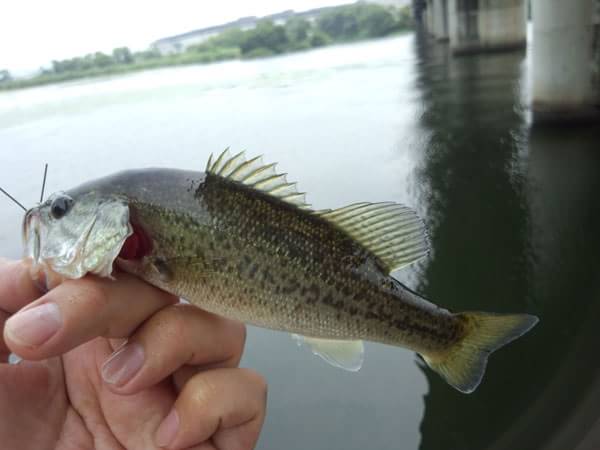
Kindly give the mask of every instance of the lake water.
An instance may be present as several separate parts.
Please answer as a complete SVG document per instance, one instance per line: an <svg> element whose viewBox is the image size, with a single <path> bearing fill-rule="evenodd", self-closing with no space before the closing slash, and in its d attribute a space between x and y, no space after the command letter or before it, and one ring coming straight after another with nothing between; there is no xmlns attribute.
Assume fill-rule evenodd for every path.
<svg viewBox="0 0 600 450"><path fill-rule="evenodd" d="M448 309L536 313L542 320L531 333L492 356L484 381L474 395L461 395L420 364L414 354L403 349L368 343L364 368L356 374L330 367L281 333L251 328L243 364L265 373L270 385L268 418L258 448L278 450L313 449L494 450L574 449L600 416L600 362L597 355L600 332L600 128L532 128L527 107L527 57L525 52L452 58L446 46L412 34L390 39L329 48L270 59L177 68L0 93L0 185L29 207L38 199L44 162L49 163L48 191L67 189L85 180L129 168L160 166L203 170L209 154L227 147L263 155L300 184L315 208L338 207L352 202L392 200L414 206L429 225L433 252L416 267L397 273L396 277ZM1 199L0 255L19 257L21 210Z"/></svg>

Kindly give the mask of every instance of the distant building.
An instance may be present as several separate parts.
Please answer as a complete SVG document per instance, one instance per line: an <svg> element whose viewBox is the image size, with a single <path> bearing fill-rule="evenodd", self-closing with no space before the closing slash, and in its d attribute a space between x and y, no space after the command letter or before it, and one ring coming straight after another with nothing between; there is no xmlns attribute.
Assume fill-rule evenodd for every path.
<svg viewBox="0 0 600 450"><path fill-rule="evenodd" d="M162 55L168 55L182 52L191 46L199 44L229 29L236 29L247 30L255 28L259 21L264 20L269 20L278 25L284 25L291 17L302 18L313 22L321 13L336 7L323 7L301 12L294 12L292 9L262 17L251 16L238 19L234 21L219 25L191 31L185 33L167 37L158 40L152 43L151 47Z"/></svg>

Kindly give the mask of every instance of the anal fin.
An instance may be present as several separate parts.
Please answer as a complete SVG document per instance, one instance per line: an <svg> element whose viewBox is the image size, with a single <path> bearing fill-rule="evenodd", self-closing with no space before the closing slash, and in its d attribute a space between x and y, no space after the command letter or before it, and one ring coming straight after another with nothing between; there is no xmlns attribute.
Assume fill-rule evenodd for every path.
<svg viewBox="0 0 600 450"><path fill-rule="evenodd" d="M359 340L349 341L351 340L340 340L322 339L309 337L293 334L292 336L297 342L300 347L303 343L309 346L313 354L317 355L333 366L354 372L358 371L362 366L364 359L364 348L363 341Z"/></svg>

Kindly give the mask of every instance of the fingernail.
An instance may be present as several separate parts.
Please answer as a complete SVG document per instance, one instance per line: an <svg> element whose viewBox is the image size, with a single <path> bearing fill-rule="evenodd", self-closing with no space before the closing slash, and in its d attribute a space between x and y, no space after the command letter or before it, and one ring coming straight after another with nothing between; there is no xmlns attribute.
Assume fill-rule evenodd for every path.
<svg viewBox="0 0 600 450"><path fill-rule="evenodd" d="M145 358L143 347L137 343L133 343L125 345L114 353L104 364L101 370L102 376L107 383L119 386L124 385L133 378L143 365Z"/></svg>
<svg viewBox="0 0 600 450"><path fill-rule="evenodd" d="M28 346L38 346L44 343L58 331L62 324L62 319L60 311L58 307L55 303L46 303L18 313L8 319L5 325L5 329L8 337L13 341L21 345Z"/></svg>
<svg viewBox="0 0 600 450"><path fill-rule="evenodd" d="M156 444L160 447L166 447L170 445L175 438L179 425L179 418L177 413L174 408L163 421L159 427L157 431L155 440Z"/></svg>

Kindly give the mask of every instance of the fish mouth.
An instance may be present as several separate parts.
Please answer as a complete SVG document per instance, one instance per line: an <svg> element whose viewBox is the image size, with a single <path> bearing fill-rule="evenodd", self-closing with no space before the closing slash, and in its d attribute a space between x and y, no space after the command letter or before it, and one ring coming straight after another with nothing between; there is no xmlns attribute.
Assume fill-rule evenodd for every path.
<svg viewBox="0 0 600 450"><path fill-rule="evenodd" d="M32 208L26 212L23 220L22 231L24 257L31 262L31 271L36 274L41 272L54 273L66 278L77 279L89 273L107 277L111 275L114 262L118 256L126 240L132 233L132 228L129 222L129 206L118 199L104 202L90 203L79 202L79 210L77 204L69 216L54 220L48 216L49 212L39 207Z"/></svg>
<svg viewBox="0 0 600 450"><path fill-rule="evenodd" d="M30 274L34 282L44 290L48 290L50 286L49 280L59 280L65 277L78 278L85 274L84 263L86 248L98 219L98 215L94 215L85 226L81 235L73 244L67 240L60 242L58 246L52 245L46 249L48 239L55 238L48 235L48 230L44 228L42 213L36 207L27 211L23 220L22 231L24 258L30 261ZM66 250L65 245L72 244L70 249Z"/></svg>
<svg viewBox="0 0 600 450"><path fill-rule="evenodd" d="M26 212L23 222L22 230L22 234L24 253L24 258L31 261L29 268L30 277L35 286L42 292L47 292L50 288L52 284L58 284L58 282L54 281L56 277L50 273L41 260L41 239L40 235L41 219L39 211L34 207Z"/></svg>
<svg viewBox="0 0 600 450"><path fill-rule="evenodd" d="M31 258L35 264L39 264L41 242L40 241L40 216L39 212L35 207L26 212L23 222L22 232L22 236L25 252L25 258Z"/></svg>

